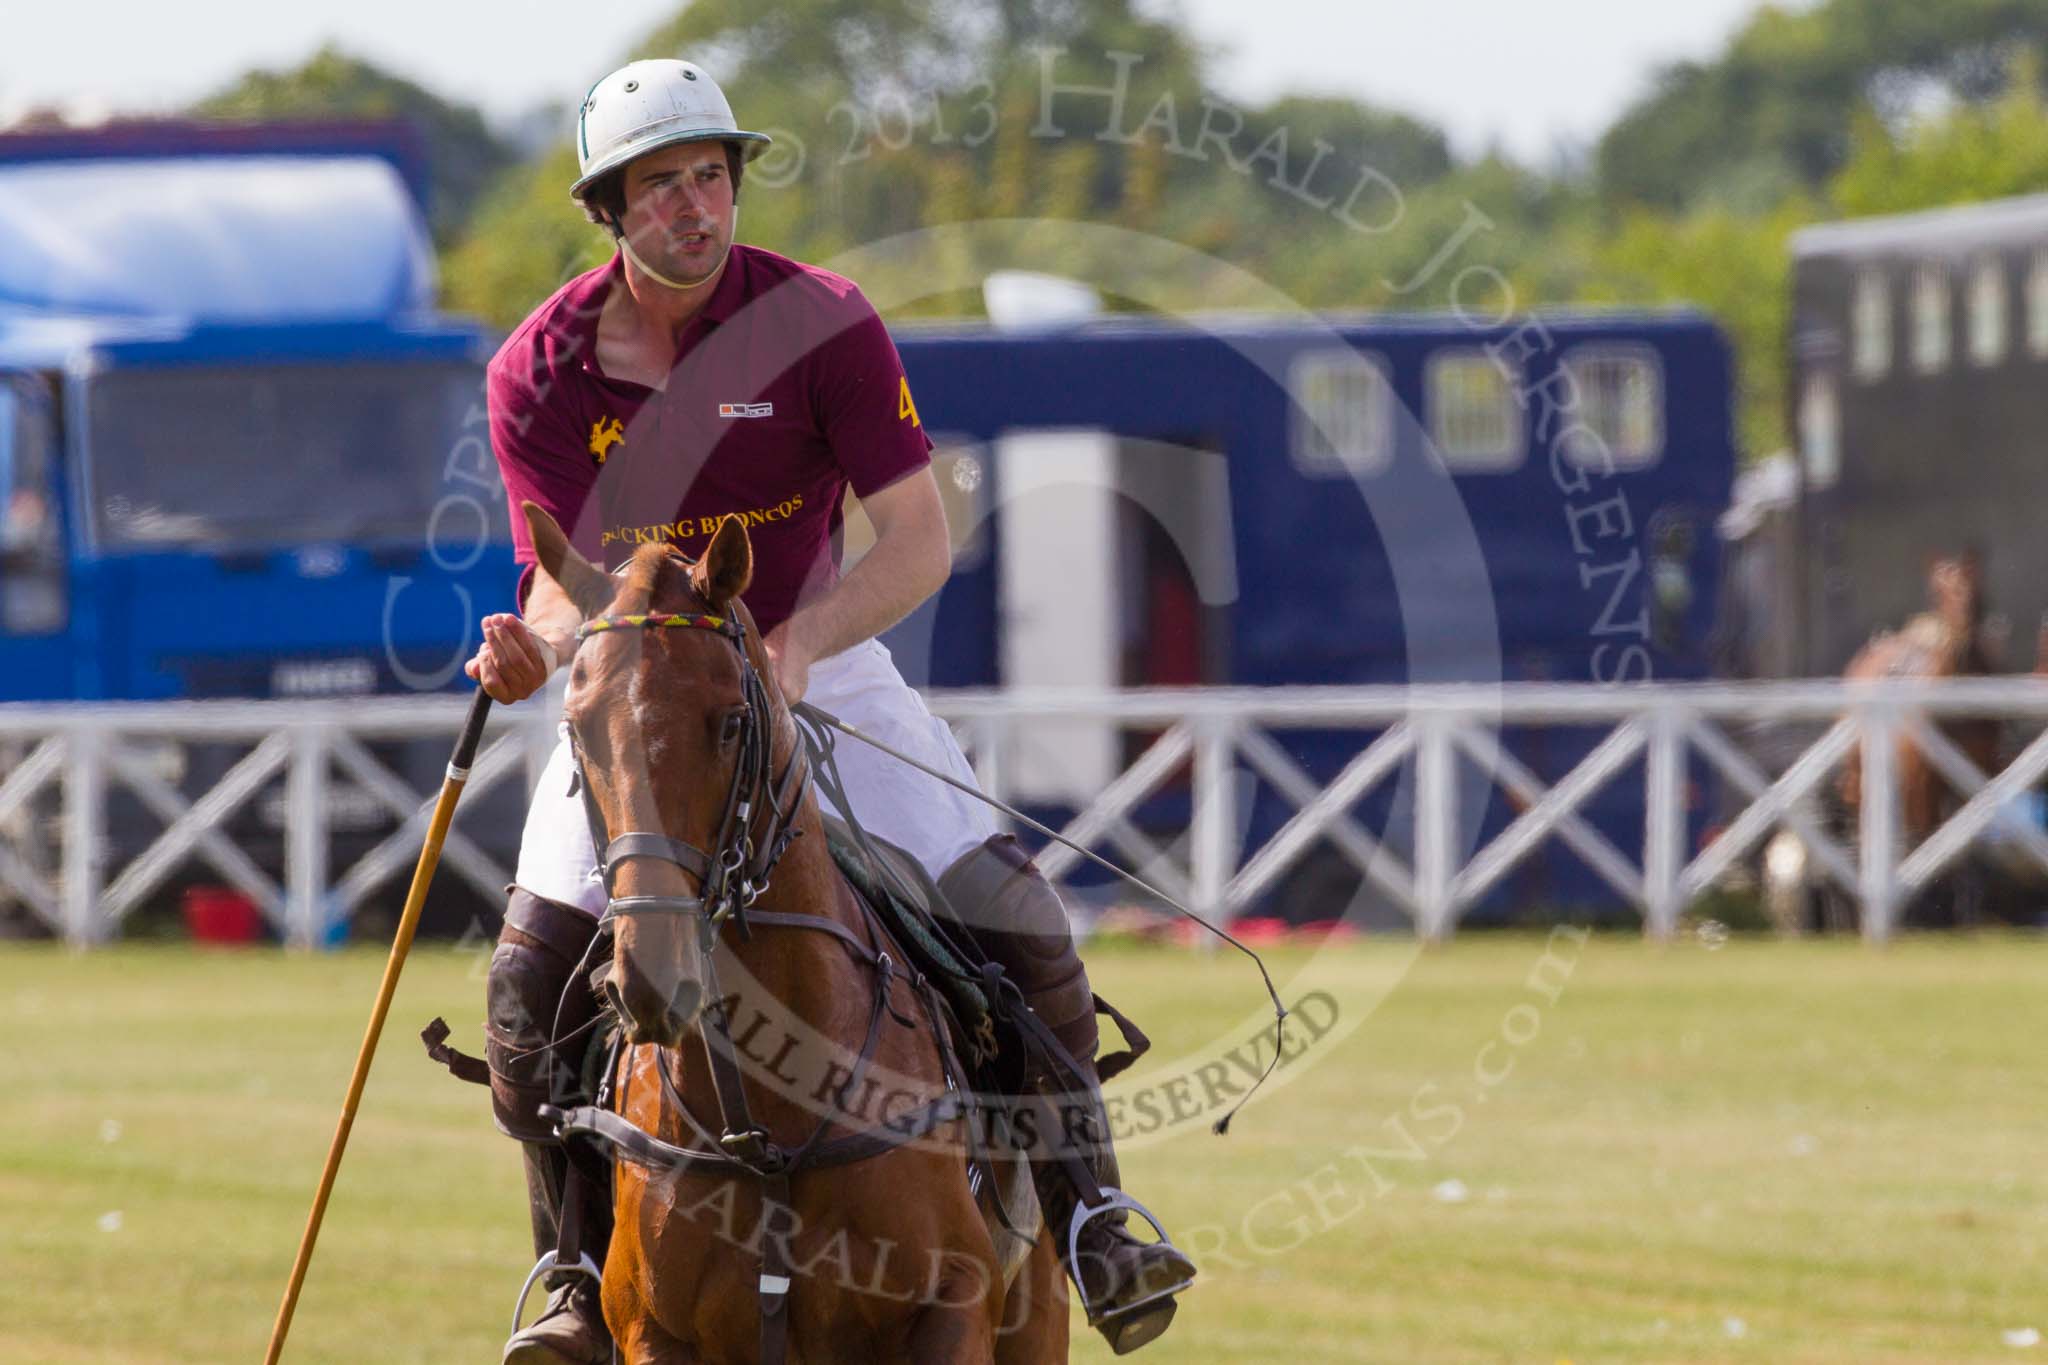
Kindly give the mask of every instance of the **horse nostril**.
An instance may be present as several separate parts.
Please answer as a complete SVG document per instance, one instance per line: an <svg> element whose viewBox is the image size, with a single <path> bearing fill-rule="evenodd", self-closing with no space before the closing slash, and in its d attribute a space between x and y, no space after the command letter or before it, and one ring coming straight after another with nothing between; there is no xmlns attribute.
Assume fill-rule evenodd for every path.
<svg viewBox="0 0 2048 1365"><path fill-rule="evenodd" d="M695 982L683 982L676 987L668 1007L670 1021L678 1038L687 1030L698 1014L703 998L703 988Z"/></svg>
<svg viewBox="0 0 2048 1365"><path fill-rule="evenodd" d="M655 1036L643 1023L640 1015L628 1007L624 994L614 982L606 981L603 989L611 1007L621 1024L626 1040L633 1044L667 1044L671 1039Z"/></svg>
<svg viewBox="0 0 2048 1365"><path fill-rule="evenodd" d="M705 1000L703 983L686 980L677 983L666 1000L661 998L656 983L642 978L633 978L622 987L616 980L606 979L601 987L605 998L621 1022L627 1040L633 1044L679 1045L695 1021Z"/></svg>

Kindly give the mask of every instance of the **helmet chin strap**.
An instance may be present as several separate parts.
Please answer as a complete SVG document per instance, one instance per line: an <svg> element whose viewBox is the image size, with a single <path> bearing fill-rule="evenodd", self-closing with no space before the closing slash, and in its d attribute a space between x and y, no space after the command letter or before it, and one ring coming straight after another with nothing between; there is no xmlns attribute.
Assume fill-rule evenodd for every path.
<svg viewBox="0 0 2048 1365"><path fill-rule="evenodd" d="M680 291L696 287L715 276L729 255L732 239L728 238L728 243L717 264L700 279L693 281L678 281L656 270L634 247L615 219L612 223L614 234L623 252L640 272L658 284L669 289ZM736 237L738 210L736 203L733 207L732 229Z"/></svg>

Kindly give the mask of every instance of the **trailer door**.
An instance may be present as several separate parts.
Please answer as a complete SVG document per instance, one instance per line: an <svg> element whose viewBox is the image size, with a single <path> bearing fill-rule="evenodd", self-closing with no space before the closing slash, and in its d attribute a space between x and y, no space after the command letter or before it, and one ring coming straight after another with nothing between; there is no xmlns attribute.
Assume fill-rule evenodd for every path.
<svg viewBox="0 0 2048 1365"><path fill-rule="evenodd" d="M1100 430L1010 432L996 442L997 501L999 518L1000 664L1003 684L1012 689L1071 688L1105 693L1120 682L1116 437ZM1115 728L1098 720L1041 720L1018 728L1007 774L1009 791L1025 800L1083 804L1112 780L1119 768Z"/></svg>

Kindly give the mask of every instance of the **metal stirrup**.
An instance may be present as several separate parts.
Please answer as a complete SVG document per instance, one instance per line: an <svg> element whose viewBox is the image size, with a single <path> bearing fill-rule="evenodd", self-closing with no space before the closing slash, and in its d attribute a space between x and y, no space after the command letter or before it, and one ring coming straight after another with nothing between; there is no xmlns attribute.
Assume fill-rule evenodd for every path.
<svg viewBox="0 0 2048 1365"><path fill-rule="evenodd" d="M1084 1227L1096 1218L1120 1210L1139 1215L1153 1228L1158 1240L1154 1244L1176 1249L1161 1222L1141 1203L1120 1189L1105 1186L1100 1188L1102 1202L1090 1205L1084 1198L1078 1201L1068 1227L1066 1264L1077 1288L1083 1285L1080 1273L1079 1240ZM1179 1293L1188 1283L1179 1283L1153 1293L1132 1303L1115 1306L1114 1312L1097 1312L1096 1305L1087 1302L1084 1295L1083 1307L1091 1324L1111 1316L1120 1317Z"/></svg>
<svg viewBox="0 0 2048 1365"><path fill-rule="evenodd" d="M532 1287L543 1275L558 1268L556 1250L551 1249L543 1254L524 1282L515 1303L509 1336L517 1336L521 1329L520 1317ZM572 1272L586 1275L601 1284L602 1272L588 1252L581 1254L579 1265L565 1268Z"/></svg>

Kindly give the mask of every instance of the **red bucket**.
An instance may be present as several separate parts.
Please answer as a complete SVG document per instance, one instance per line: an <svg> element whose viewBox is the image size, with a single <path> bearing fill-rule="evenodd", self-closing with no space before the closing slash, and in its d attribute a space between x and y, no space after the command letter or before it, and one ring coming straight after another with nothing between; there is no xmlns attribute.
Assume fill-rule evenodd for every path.
<svg viewBox="0 0 2048 1365"><path fill-rule="evenodd" d="M261 929L261 914L255 903L241 891L225 886L193 886L184 892L182 900L183 917L192 939L197 942L220 944L243 944L255 941Z"/></svg>

